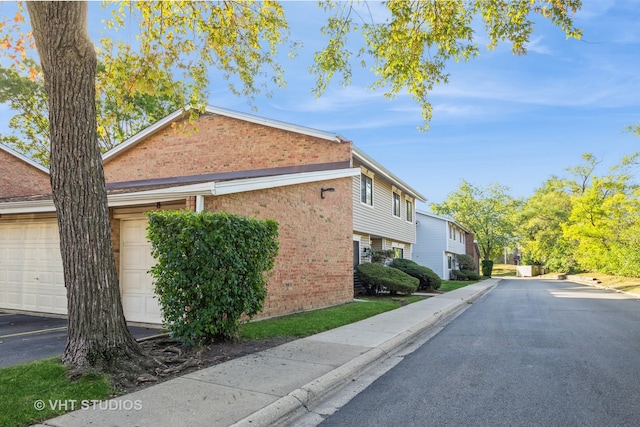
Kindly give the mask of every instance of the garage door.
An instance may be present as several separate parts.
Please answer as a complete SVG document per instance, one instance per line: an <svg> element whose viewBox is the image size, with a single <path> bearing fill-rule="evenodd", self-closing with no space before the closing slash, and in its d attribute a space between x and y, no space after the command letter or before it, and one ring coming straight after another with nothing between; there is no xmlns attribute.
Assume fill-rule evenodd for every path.
<svg viewBox="0 0 640 427"><path fill-rule="evenodd" d="M127 321L161 324L162 320L161 311L153 290L152 279L148 271L155 262L151 255L151 246L146 237L147 219L123 220L121 222L121 238L120 283L121 287L123 307Z"/></svg>
<svg viewBox="0 0 640 427"><path fill-rule="evenodd" d="M58 230L56 221L52 219L39 221L7 223L0 224L0 308L23 310L49 313L66 314L66 291L60 254Z"/></svg>

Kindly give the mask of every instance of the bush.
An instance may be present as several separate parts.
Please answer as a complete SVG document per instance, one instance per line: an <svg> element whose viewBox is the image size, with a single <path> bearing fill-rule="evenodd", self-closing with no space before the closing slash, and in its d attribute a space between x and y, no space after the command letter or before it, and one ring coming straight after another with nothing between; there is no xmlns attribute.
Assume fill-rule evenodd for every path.
<svg viewBox="0 0 640 427"><path fill-rule="evenodd" d="M385 265L388 260L392 260L395 254L392 249L388 250L379 250L371 249L371 262L374 263Z"/></svg>
<svg viewBox="0 0 640 427"><path fill-rule="evenodd" d="M395 268L385 266L380 264L372 263L364 263L357 266L356 271L358 276L370 293L378 293L383 287L393 293L396 292L410 294L416 291L420 282L419 279L413 277Z"/></svg>
<svg viewBox="0 0 640 427"><path fill-rule="evenodd" d="M466 270L452 270L452 272L451 272L453 280L465 281L466 280L480 280L481 278L479 274L474 271Z"/></svg>
<svg viewBox="0 0 640 427"><path fill-rule="evenodd" d="M493 261L491 260L486 260L486 259L481 261L482 271L482 275L486 277L491 277L492 270L493 266Z"/></svg>
<svg viewBox="0 0 640 427"><path fill-rule="evenodd" d="M163 313L165 326L169 328L174 336L188 344L212 342L218 339L233 339L237 336L240 319L243 313L250 317L256 314L262 309L266 294L267 272L273 268L278 249L277 237L278 224L272 220L258 220L221 212L157 211L149 213L148 238L152 245L152 254L157 262L150 270Z"/></svg>
<svg viewBox="0 0 640 427"><path fill-rule="evenodd" d="M420 280L418 289L429 289L438 290L441 284L441 279L437 274L427 267L422 266L411 260L399 258L394 260L394 267Z"/></svg>
<svg viewBox="0 0 640 427"><path fill-rule="evenodd" d="M461 254L459 255L455 255L455 260L458 266L461 271L463 270L476 271L477 265L476 267L475 261L472 256L471 256L467 254Z"/></svg>

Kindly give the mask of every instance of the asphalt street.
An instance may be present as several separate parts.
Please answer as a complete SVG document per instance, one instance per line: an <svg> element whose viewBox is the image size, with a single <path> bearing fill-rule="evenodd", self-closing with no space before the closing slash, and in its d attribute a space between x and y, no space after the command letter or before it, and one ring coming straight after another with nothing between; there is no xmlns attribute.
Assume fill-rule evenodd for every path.
<svg viewBox="0 0 640 427"><path fill-rule="evenodd" d="M0 311L0 368L62 354L66 343L67 329L67 322L66 318L39 316L4 312ZM159 330L154 328L129 326L135 338L141 338L157 334Z"/></svg>
<svg viewBox="0 0 640 427"><path fill-rule="evenodd" d="M423 345L374 382L321 424L325 426L365 425L370 426L633 426L640 424L640 300L610 291L596 289L568 282L533 280L505 280Z"/></svg>

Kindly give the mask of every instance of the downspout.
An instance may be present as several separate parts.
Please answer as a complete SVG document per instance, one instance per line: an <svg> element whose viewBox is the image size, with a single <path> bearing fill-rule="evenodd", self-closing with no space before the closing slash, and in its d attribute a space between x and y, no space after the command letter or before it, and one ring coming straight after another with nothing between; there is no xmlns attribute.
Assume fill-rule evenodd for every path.
<svg viewBox="0 0 640 427"><path fill-rule="evenodd" d="M196 195L196 199L195 208L196 212L202 212L204 209L204 196L202 195Z"/></svg>

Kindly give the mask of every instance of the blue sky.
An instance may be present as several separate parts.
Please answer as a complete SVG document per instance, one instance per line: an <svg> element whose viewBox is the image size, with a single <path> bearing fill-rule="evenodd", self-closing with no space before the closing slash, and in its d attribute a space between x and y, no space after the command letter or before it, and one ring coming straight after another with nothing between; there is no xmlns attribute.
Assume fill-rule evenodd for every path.
<svg viewBox="0 0 640 427"><path fill-rule="evenodd" d="M208 104L341 134L429 199L427 204L418 204L418 209L428 209L428 203L440 203L465 180L482 187L494 182L507 186L514 197L528 197L551 175L566 175L565 169L579 164L583 153L590 152L603 161L601 174L626 155L640 150L640 138L624 131L626 126L640 124L640 4L634 1L585 0L583 8L575 18L576 25L583 30L583 40L566 39L563 32L546 21L539 20L525 56L513 56L508 45L501 45L492 52L485 49L484 33L478 32L480 56L466 63L449 63L450 84L437 87L430 96L434 111L427 133L417 131L423 124L419 106L407 95L401 94L394 101L384 98L382 91L374 92L366 88L373 80L368 71L355 66L351 86L344 88L336 81L319 100L310 92L315 80L307 70L322 42L319 29L326 18L314 1L285 3L285 8L291 28L291 39L301 41L304 46L296 59L289 61L284 54L281 62L286 71L287 89L273 88L273 98L257 97L252 107L226 90L226 83L213 73ZM10 112L0 106L0 127L9 120ZM97 4L91 4L91 20L97 20L101 13ZM375 14L381 4L370 3Z"/></svg>
<svg viewBox="0 0 640 427"><path fill-rule="evenodd" d="M567 39L562 31L549 23L541 21L531 39L526 56L513 56L509 45L502 45L492 52L485 49L484 35L479 33L480 56L466 63L451 63L449 84L437 87L432 93L433 117L426 133L416 130L423 124L418 105L404 94L391 101L366 87L373 80L366 70L355 69L352 84L345 89L336 82L319 100L310 93L314 79L305 71L320 43L319 28L324 18L313 2L296 2L286 5L293 38L303 40L304 48L295 62L285 62L288 90L275 91L274 98L256 100L257 114L271 118L340 133L428 198L427 204L419 204L418 208L427 209L430 202L439 203L458 187L463 179L481 187L496 182L509 187L514 197L528 197L551 175L566 175L565 169L579 164L583 153L590 152L603 160L601 174L606 173L606 165L616 164L623 156L640 150L640 138L624 131L626 127L640 122L640 4L634 1L587 0L574 21L584 32L582 41ZM212 90L210 104L247 112L253 111L243 100L235 98L221 90Z"/></svg>

